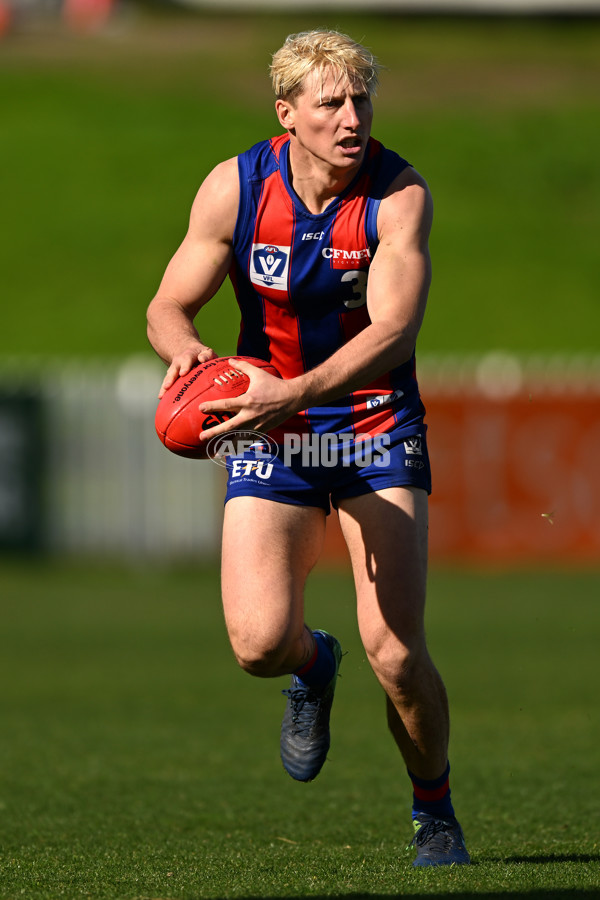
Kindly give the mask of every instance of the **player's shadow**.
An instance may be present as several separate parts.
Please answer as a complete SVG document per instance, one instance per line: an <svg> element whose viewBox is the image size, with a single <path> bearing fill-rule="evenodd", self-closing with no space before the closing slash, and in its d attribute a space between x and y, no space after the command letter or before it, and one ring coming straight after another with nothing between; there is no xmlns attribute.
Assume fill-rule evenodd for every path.
<svg viewBox="0 0 600 900"><path fill-rule="evenodd" d="M527 863L541 865L545 864L564 863L570 862L577 863L590 863L600 861L600 854L534 854L530 855L521 855L494 857L486 857L486 861L496 861L511 864ZM589 892L585 894L588 896Z"/></svg>
<svg viewBox="0 0 600 900"><path fill-rule="evenodd" d="M456 900L457 896L468 897L468 900L513 900L517 896L526 900L582 900L600 900L600 890L570 889L556 889L525 891L515 888L515 892L472 892L462 895L454 891L446 893L435 893L435 897L444 900ZM355 892L351 893L321 895L311 895L311 900L391 900L395 897L411 900L423 900L432 896L431 892L424 893L403 892L397 895L390 894L364 893ZM277 897L269 896L267 900L306 900L306 896L288 897ZM262 895L250 895L239 900L265 900ZM226 900L226 898L215 897L208 900Z"/></svg>

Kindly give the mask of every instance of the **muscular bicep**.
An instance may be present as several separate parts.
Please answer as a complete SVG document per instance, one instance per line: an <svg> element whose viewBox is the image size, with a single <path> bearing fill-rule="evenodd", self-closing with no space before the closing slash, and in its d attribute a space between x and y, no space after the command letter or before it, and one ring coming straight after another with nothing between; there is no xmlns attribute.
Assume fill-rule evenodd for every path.
<svg viewBox="0 0 600 900"><path fill-rule="evenodd" d="M191 317L215 294L228 272L232 256L232 243L239 201L239 185L237 171L237 161L233 159L221 164L206 179L197 193L191 212L188 230L184 239L167 266L155 299L174 301Z"/></svg>
<svg viewBox="0 0 600 900"><path fill-rule="evenodd" d="M428 243L432 220L432 201L427 185L417 173L411 169L398 178L382 202L378 216L379 244L369 271L367 299L370 317L373 322L383 321L396 331L403 334L409 343L415 341L423 319L431 278L431 262Z"/></svg>
<svg viewBox="0 0 600 900"><path fill-rule="evenodd" d="M218 290L228 271L231 255L231 246L221 241L204 240L188 233L168 265L161 282L155 299L168 300L176 303L193 318L198 311Z"/></svg>

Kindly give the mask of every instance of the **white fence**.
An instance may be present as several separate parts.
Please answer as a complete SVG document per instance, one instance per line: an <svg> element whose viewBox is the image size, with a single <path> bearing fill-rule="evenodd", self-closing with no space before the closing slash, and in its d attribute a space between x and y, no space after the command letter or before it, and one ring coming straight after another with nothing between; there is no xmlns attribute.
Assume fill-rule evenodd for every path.
<svg viewBox="0 0 600 900"><path fill-rule="evenodd" d="M560 14L564 15L597 14L600 10L600 0L370 0L368 10L372 12L437 14L472 14L476 15L497 14ZM203 10L213 10L235 12L282 11L280 0L178 0L181 4ZM305 12L312 12L319 10L364 11L365 7L364 0L287 0L284 11Z"/></svg>
<svg viewBox="0 0 600 900"><path fill-rule="evenodd" d="M116 363L59 364L39 362L33 365L17 364L3 365L4 391L18 396L24 385L41 393L46 450L40 462L43 467L43 547L51 552L145 558L212 555L218 550L224 486L223 471L212 463L177 458L163 447L153 430L157 393L165 368L145 357Z"/></svg>
<svg viewBox="0 0 600 900"><path fill-rule="evenodd" d="M143 357L109 363L0 362L0 549L10 549L11 539L22 529L22 545L61 554L115 557L144 561L213 557L219 550L226 471L213 463L181 459L165 449L154 432L154 415L164 367L149 353ZM434 482L431 509L431 558L500 563L530 559L596 563L600 557L600 467L600 357L519 358L497 353L473 358L419 358L420 382L426 404ZM345 548L336 549L335 516L331 516L329 557L345 556ZM43 422L34 421L37 396Z"/></svg>

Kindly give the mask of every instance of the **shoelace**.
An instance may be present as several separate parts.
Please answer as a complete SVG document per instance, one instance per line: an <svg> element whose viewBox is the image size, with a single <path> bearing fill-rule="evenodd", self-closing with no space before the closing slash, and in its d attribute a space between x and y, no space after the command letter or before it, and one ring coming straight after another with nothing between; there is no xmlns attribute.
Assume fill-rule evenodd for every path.
<svg viewBox="0 0 600 900"><path fill-rule="evenodd" d="M286 689L281 692L290 698L292 713L292 721L295 727L294 732L296 734L308 729L313 724L314 716L311 712L309 720L303 721L302 714L305 704L319 705L322 698L309 689L304 688Z"/></svg>
<svg viewBox="0 0 600 900"><path fill-rule="evenodd" d="M432 819L421 826L414 836L409 846L421 847L427 844L432 846L435 849L443 849L451 843L452 837L452 825L440 819Z"/></svg>

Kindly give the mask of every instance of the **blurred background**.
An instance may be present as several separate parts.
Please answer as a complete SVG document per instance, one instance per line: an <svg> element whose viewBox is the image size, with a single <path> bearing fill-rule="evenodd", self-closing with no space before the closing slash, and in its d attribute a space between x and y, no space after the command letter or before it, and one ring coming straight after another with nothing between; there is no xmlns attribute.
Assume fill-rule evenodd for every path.
<svg viewBox="0 0 600 900"><path fill-rule="evenodd" d="M368 45L386 66L376 103L374 135L410 160L428 178L437 207L433 238L434 284L417 354L434 468L431 543L434 562L595 564L600 548L600 336L598 227L600 218L600 3L589 0L490 0L386 2L364 4L135 2L131 0L0 0L0 86L2 117L0 192L2 200L0 360L0 547L3 552L141 560L212 559L218 552L223 490L222 471L214 465L175 458L154 435L153 418L163 368L145 341L145 308L186 228L197 186L214 165L278 131L268 77L269 58L290 32L323 26L339 28ZM236 349L237 317L231 290L226 284L198 322L204 339L224 355ZM326 556L333 561L345 556L332 518Z"/></svg>
<svg viewBox="0 0 600 900"><path fill-rule="evenodd" d="M145 340L145 309L183 235L197 187L214 165L278 131L268 77L271 55L291 32L322 26L342 29L370 47L386 66L375 103L374 136L412 162L428 180L435 199L434 279L417 355L434 472L427 639L451 696L453 793L478 869L465 875L464 893L481 897L545 886L564 898L598 886L597 716L600 526L600 253L600 3L582 0L398 0L263 4L222 0L193 6L129 0L0 0L0 615L1 619L0 882L6 897L256 897L461 892L460 872L449 882L410 880L406 843L411 801L399 758L385 728L381 690L369 670L355 620L353 583L332 515L325 559L307 584L306 621L333 630L348 653L336 699L334 753L317 791L302 792L281 770L277 749L283 682L246 678L231 658L221 610L218 559L224 488L220 466L173 457L154 435L154 413L164 369ZM207 342L225 356L236 349L237 312L226 284L197 323Z"/></svg>

